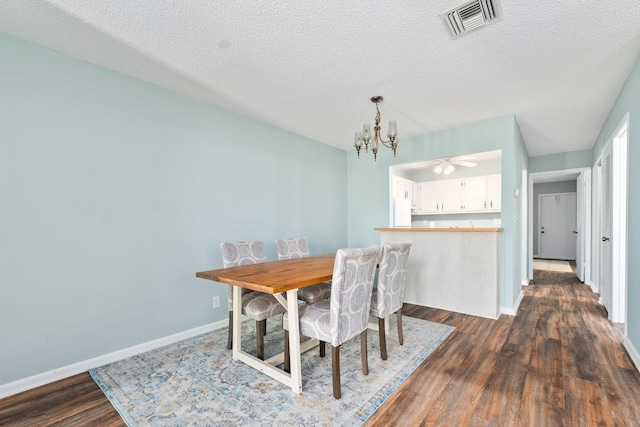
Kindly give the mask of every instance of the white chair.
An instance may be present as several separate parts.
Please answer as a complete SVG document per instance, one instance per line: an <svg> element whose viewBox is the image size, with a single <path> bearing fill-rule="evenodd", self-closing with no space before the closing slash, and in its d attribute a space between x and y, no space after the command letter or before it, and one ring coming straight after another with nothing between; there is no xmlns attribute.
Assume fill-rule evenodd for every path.
<svg viewBox="0 0 640 427"><path fill-rule="evenodd" d="M276 240L276 247L279 260L283 260L306 257L310 255L308 247L308 242L306 238L295 238L293 239L280 239ZM298 298L307 303L314 303L330 297L331 287L331 282L323 282L316 285L300 288L298 291Z"/></svg>
<svg viewBox="0 0 640 427"><path fill-rule="evenodd" d="M338 250L335 258L330 301L322 300L315 303L302 305L299 309L300 334L320 341L321 349L326 341L332 345L332 367L333 389L334 398L339 399L341 396L339 346L359 334L361 338L361 348L362 370L364 375L368 375L367 346L367 332L372 290L379 250L378 245L361 249L342 249ZM290 365L288 323L286 315L282 324L285 331L285 371Z"/></svg>
<svg viewBox="0 0 640 427"><path fill-rule="evenodd" d="M256 337L257 357L264 361L264 336L266 333L266 319L285 312L284 307L271 295L242 288L242 314L256 321ZM221 244L221 250L223 261L223 266L226 268L244 265L261 263L267 261L264 252L264 243L261 241L250 241L248 242L225 242ZM233 315L233 286L227 284L227 293L229 308L229 327L227 349L232 349Z"/></svg>
<svg viewBox="0 0 640 427"><path fill-rule="evenodd" d="M402 315L403 295L406 277L406 267L411 246L411 243L387 243L383 246L378 277L377 288L373 291L371 300L370 315L378 318L378 323L381 359L386 360L387 356L385 330L385 318L394 312L397 313L397 323L399 343L403 345L402 322Z"/></svg>

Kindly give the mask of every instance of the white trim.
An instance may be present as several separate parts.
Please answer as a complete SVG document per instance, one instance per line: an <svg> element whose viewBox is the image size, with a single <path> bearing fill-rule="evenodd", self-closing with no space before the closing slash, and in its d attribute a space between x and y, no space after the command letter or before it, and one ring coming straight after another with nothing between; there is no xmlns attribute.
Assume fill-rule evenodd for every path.
<svg viewBox="0 0 640 427"><path fill-rule="evenodd" d="M524 280L521 281L521 286L528 286L530 279L526 279Z"/></svg>
<svg viewBox="0 0 640 427"><path fill-rule="evenodd" d="M177 342L218 329L228 326L228 320L224 319L219 321L174 334L93 358L15 381L0 385L0 398L3 398L73 376L104 365Z"/></svg>
<svg viewBox="0 0 640 427"><path fill-rule="evenodd" d="M528 265L529 261L529 249L527 235L529 224L528 194L529 190L528 181L528 170L522 170L521 201L520 200L521 229L521 284L527 286L530 278Z"/></svg>
<svg viewBox="0 0 640 427"><path fill-rule="evenodd" d="M523 292L521 291L515 303L513 308L505 307L501 307L500 310L500 314L515 316L519 307L520 304L524 296Z"/></svg>
<svg viewBox="0 0 640 427"><path fill-rule="evenodd" d="M635 365L636 369L636 370L640 370L640 355L627 336L625 336L624 341L624 346Z"/></svg>
<svg viewBox="0 0 640 427"><path fill-rule="evenodd" d="M627 113L615 130L611 138L614 167L613 168L613 198L612 215L613 219L612 228L612 274L612 306L611 321L618 323L626 323L627 264L627 223L628 169L629 113ZM625 132L627 137L622 140L619 136Z"/></svg>
<svg viewBox="0 0 640 427"><path fill-rule="evenodd" d="M586 282L585 280L585 284L589 286L593 293L599 294L599 290L598 289L594 283L593 281Z"/></svg>

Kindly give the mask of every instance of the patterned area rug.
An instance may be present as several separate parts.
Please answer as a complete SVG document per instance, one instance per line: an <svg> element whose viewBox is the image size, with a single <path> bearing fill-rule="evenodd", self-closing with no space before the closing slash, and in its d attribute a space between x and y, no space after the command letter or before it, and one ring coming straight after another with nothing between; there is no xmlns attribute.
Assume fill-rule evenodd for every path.
<svg viewBox="0 0 640 427"><path fill-rule="evenodd" d="M567 272L571 273L573 271L568 261L560 260L533 259L533 269L537 270L541 270L561 272Z"/></svg>
<svg viewBox="0 0 640 427"><path fill-rule="evenodd" d="M377 330L368 332L369 376L364 376L361 370L359 337L341 346L340 356L342 388L342 399L336 400L332 396L331 351L328 345L326 357L320 359L317 347L302 355L303 394L297 396L287 387L241 362L232 360L231 351L226 349L227 328L221 329L107 365L90 371L91 375L129 426L357 426L363 423L453 331L453 327L403 316L404 346L398 343L395 316L392 316L387 342L388 358L385 362L380 359ZM282 351L283 335L279 322L268 320L268 333L265 339L265 353L267 358ZM250 352L255 348L255 323L247 320L243 325L243 348Z"/></svg>

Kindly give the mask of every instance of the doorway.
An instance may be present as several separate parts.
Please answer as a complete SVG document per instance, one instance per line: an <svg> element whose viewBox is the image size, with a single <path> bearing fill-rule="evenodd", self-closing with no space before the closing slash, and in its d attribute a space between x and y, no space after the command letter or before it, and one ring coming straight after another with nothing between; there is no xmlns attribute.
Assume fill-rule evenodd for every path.
<svg viewBox="0 0 640 427"><path fill-rule="evenodd" d="M576 224L573 231L577 232L575 236L575 252L576 274L580 281L589 284L593 289L591 270L591 245L592 226L591 217L592 213L591 206L591 168L587 167L543 172L529 173L528 188L528 227L522 238L527 241L528 249L525 254L528 274L526 282L533 278L533 259L539 257L539 238L538 216L539 212L538 205L538 195L534 191L534 185L546 183L553 183L559 186L565 186L561 183L571 182L572 189L565 188L559 190L546 192L571 192L576 194Z"/></svg>

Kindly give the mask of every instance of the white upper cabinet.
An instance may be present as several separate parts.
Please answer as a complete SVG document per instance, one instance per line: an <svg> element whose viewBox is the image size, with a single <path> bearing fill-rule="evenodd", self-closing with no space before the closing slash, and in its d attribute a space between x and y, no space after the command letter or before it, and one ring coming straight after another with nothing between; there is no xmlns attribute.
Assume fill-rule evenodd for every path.
<svg viewBox="0 0 640 427"><path fill-rule="evenodd" d="M444 180L440 181L434 181L419 183L418 197L419 203L418 213L427 214L458 213L462 211L461 186L461 180Z"/></svg>
<svg viewBox="0 0 640 427"><path fill-rule="evenodd" d="M486 177L482 176L477 177L467 178L462 180L462 210L467 211L482 211L486 209L487 183Z"/></svg>
<svg viewBox="0 0 640 427"><path fill-rule="evenodd" d="M423 182L418 184L418 204L416 210L416 214L452 214L461 213L500 212L501 174L496 175L482 176L468 178Z"/></svg>
<svg viewBox="0 0 640 427"><path fill-rule="evenodd" d="M392 178L392 198L401 198L408 199L412 201L412 209L417 208L417 196L415 193L415 188L418 184L411 180L401 177L393 175Z"/></svg>
<svg viewBox="0 0 640 427"><path fill-rule="evenodd" d="M499 174L487 176L487 211L501 211L501 175Z"/></svg>

